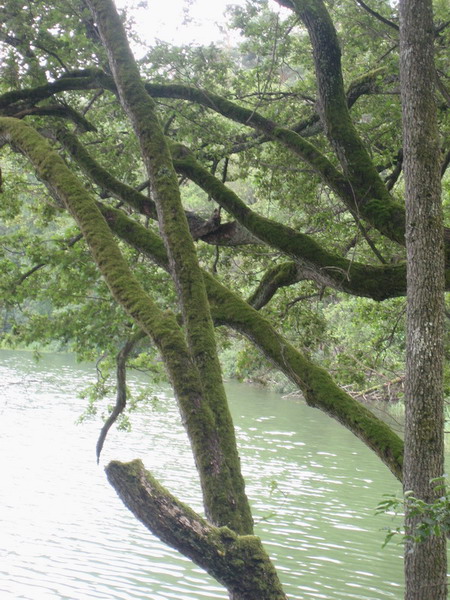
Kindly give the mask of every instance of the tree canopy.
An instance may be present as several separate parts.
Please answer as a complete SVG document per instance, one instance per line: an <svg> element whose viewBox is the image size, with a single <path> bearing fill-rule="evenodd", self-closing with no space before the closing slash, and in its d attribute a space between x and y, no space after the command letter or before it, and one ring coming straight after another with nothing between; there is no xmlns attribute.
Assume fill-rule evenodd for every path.
<svg viewBox="0 0 450 600"><path fill-rule="evenodd" d="M161 357L175 392L201 478L208 523L167 497L139 463L110 465L109 476L126 496L135 497L140 484L160 508L167 499L168 513L155 524L150 508L133 508L164 539L180 549L182 541L174 538L173 514L192 523L192 547L180 550L198 561L199 534L204 543L205 568L211 572L212 556L226 556L213 573L238 598L253 597L238 588L226 565L250 555L267 576L258 592L260 598L284 598L274 572L252 535L253 528L216 352L216 340L226 346L237 334L248 340L246 361L256 360L253 348L289 379L308 404L334 417L368 445L400 480L402 476L403 444L398 434L338 383L370 387L366 379L387 359L386 374L404 350L403 320L406 285L404 184L399 67L399 25L396 4L385 0L362 1L276 0L281 12L263 0L250 0L245 7L229 10L229 25L242 33L239 46L170 46L161 42L144 49L125 14L118 16L110 0L49 3L39 0L31 4L10 0L1 9L0 137L2 144L2 200L0 204L3 336L9 344L57 343L86 357L113 356L119 381L116 409L101 437L126 404L124 363L155 365L155 352ZM436 84L441 151L439 157L444 206L448 206L450 150L449 15L446 1L434 1L435 70L429 77ZM349 350L340 346L350 315L355 322ZM133 58L126 36L134 48L141 46L139 61ZM446 257L450 257L450 229L445 230ZM377 336L364 335L369 322L377 328ZM450 288L450 267L446 264L446 290Z"/></svg>

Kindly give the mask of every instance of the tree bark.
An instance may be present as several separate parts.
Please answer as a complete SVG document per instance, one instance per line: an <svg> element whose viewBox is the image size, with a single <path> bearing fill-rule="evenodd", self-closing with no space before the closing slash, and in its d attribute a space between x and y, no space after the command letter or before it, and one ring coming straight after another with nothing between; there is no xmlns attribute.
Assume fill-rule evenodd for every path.
<svg viewBox="0 0 450 600"><path fill-rule="evenodd" d="M368 409L336 385L328 373L316 365L278 333L266 318L204 270L203 275L214 321L218 325L226 325L245 335L300 389L309 405L322 410L340 422L377 454L399 480L402 480L403 442L391 428ZM114 233L129 244L147 256L162 268L168 271L168 259L161 241L159 237L138 223L128 218L120 211L102 206L101 210Z"/></svg>
<svg viewBox="0 0 450 600"><path fill-rule="evenodd" d="M444 272L443 223L441 200L439 147L436 112L433 84L434 78L433 40L434 36L432 0L400 0L400 59L404 149L404 165L406 197L407 295L407 357L405 386L406 406L404 478L404 490L427 502L432 502L437 496L431 480L444 474L443 369ZM405 547L405 600L443 600L447 598L446 569L446 538L433 536L421 543L409 540ZM407 503L405 525L407 533L413 532L418 520L408 514Z"/></svg>
<svg viewBox="0 0 450 600"><path fill-rule="evenodd" d="M227 527L215 527L186 505L182 503L157 482L145 468L140 460L135 460L129 463L111 462L106 468L108 479L124 503L144 525L165 543L188 557L226 587L232 600L287 600L283 591L274 567L264 549L259 538L253 535L238 535Z"/></svg>
<svg viewBox="0 0 450 600"><path fill-rule="evenodd" d="M176 286L178 299L182 313L189 357L196 373L201 393L197 400L197 407L189 409L197 413L197 429L187 426L189 438L204 438L203 448L193 446L193 452L201 482L206 513L215 525L227 525L239 533L253 533L253 522L241 471L233 424L229 410L216 348L214 332L206 292L195 249L181 201L178 183L169 148L155 109L155 103L147 93L141 80L139 70L130 49L124 28L112 0L87 0L95 19L104 45L107 50L110 65L121 102L131 122L140 145L142 157L149 177L152 196L155 201L160 231L169 259L169 269ZM182 372L172 375L172 379L185 376Z"/></svg>

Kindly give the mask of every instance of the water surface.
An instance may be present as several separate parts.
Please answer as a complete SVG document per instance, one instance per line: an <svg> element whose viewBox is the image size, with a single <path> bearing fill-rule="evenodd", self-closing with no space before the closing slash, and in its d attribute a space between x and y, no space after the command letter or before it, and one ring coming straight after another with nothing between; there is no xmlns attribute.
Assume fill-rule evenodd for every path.
<svg viewBox="0 0 450 600"><path fill-rule="evenodd" d="M187 440L169 389L150 388L157 401L143 413L132 415L132 433L111 430L106 441L100 466L95 462L95 443L102 423L100 418L81 425L74 424L85 406L76 394L95 379L93 365L78 365L71 356L49 355L36 365L30 353L0 351L0 595L1 599L50 600L193 600L227 598L225 591L195 565L157 540L127 511L105 479L103 468L110 459L127 460L139 457L153 474L182 500L201 510L199 487ZM384 494L400 490L393 476L372 452L343 427L319 411L309 408L301 400L230 382L227 387L236 428L244 472L257 526L257 531L274 560L290 599L359 600L399 599L403 596L401 548L393 543L381 549L389 517L374 517L374 509ZM134 376L132 386L137 389L149 382Z"/></svg>

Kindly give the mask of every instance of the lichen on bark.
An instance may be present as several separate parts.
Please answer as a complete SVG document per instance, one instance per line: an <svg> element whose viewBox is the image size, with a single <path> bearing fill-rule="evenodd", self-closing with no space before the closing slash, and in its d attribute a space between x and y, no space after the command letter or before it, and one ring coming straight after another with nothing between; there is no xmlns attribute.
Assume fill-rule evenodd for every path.
<svg viewBox="0 0 450 600"><path fill-rule="evenodd" d="M224 585L235 600L287 600L283 591L274 567L262 545L260 538L253 535L239 535L227 527L215 527L171 494L146 470L140 459L128 463L112 462L106 467L108 479L124 503L145 526L167 544L175 548L208 572L218 581Z"/></svg>

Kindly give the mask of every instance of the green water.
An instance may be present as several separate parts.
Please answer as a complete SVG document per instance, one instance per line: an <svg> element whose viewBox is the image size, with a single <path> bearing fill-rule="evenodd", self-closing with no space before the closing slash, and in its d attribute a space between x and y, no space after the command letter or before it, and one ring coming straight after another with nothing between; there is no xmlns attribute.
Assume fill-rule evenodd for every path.
<svg viewBox="0 0 450 600"><path fill-rule="evenodd" d="M92 365L77 365L70 356L48 355L37 365L29 353L0 351L0 481L0 597L5 599L130 600L196 600L228 597L222 588L194 565L154 538L123 506L105 480L103 465L111 459L127 460L138 457L175 494L201 511L198 483L188 445L169 389L150 388L157 400L143 412L134 414L132 433L110 431L100 466L95 463L95 445L101 422L100 417L81 426L74 423L84 406L76 394L96 377ZM245 477L258 531L275 562L290 599L346 599L373 600L402 598L402 548L392 543L382 550L383 528L392 524L389 517L374 517L374 509L384 493L398 492L399 486L388 470L359 440L327 416L299 401L252 387L229 382L227 389L235 422ZM141 378L133 378L132 387L139 390L148 383Z"/></svg>

